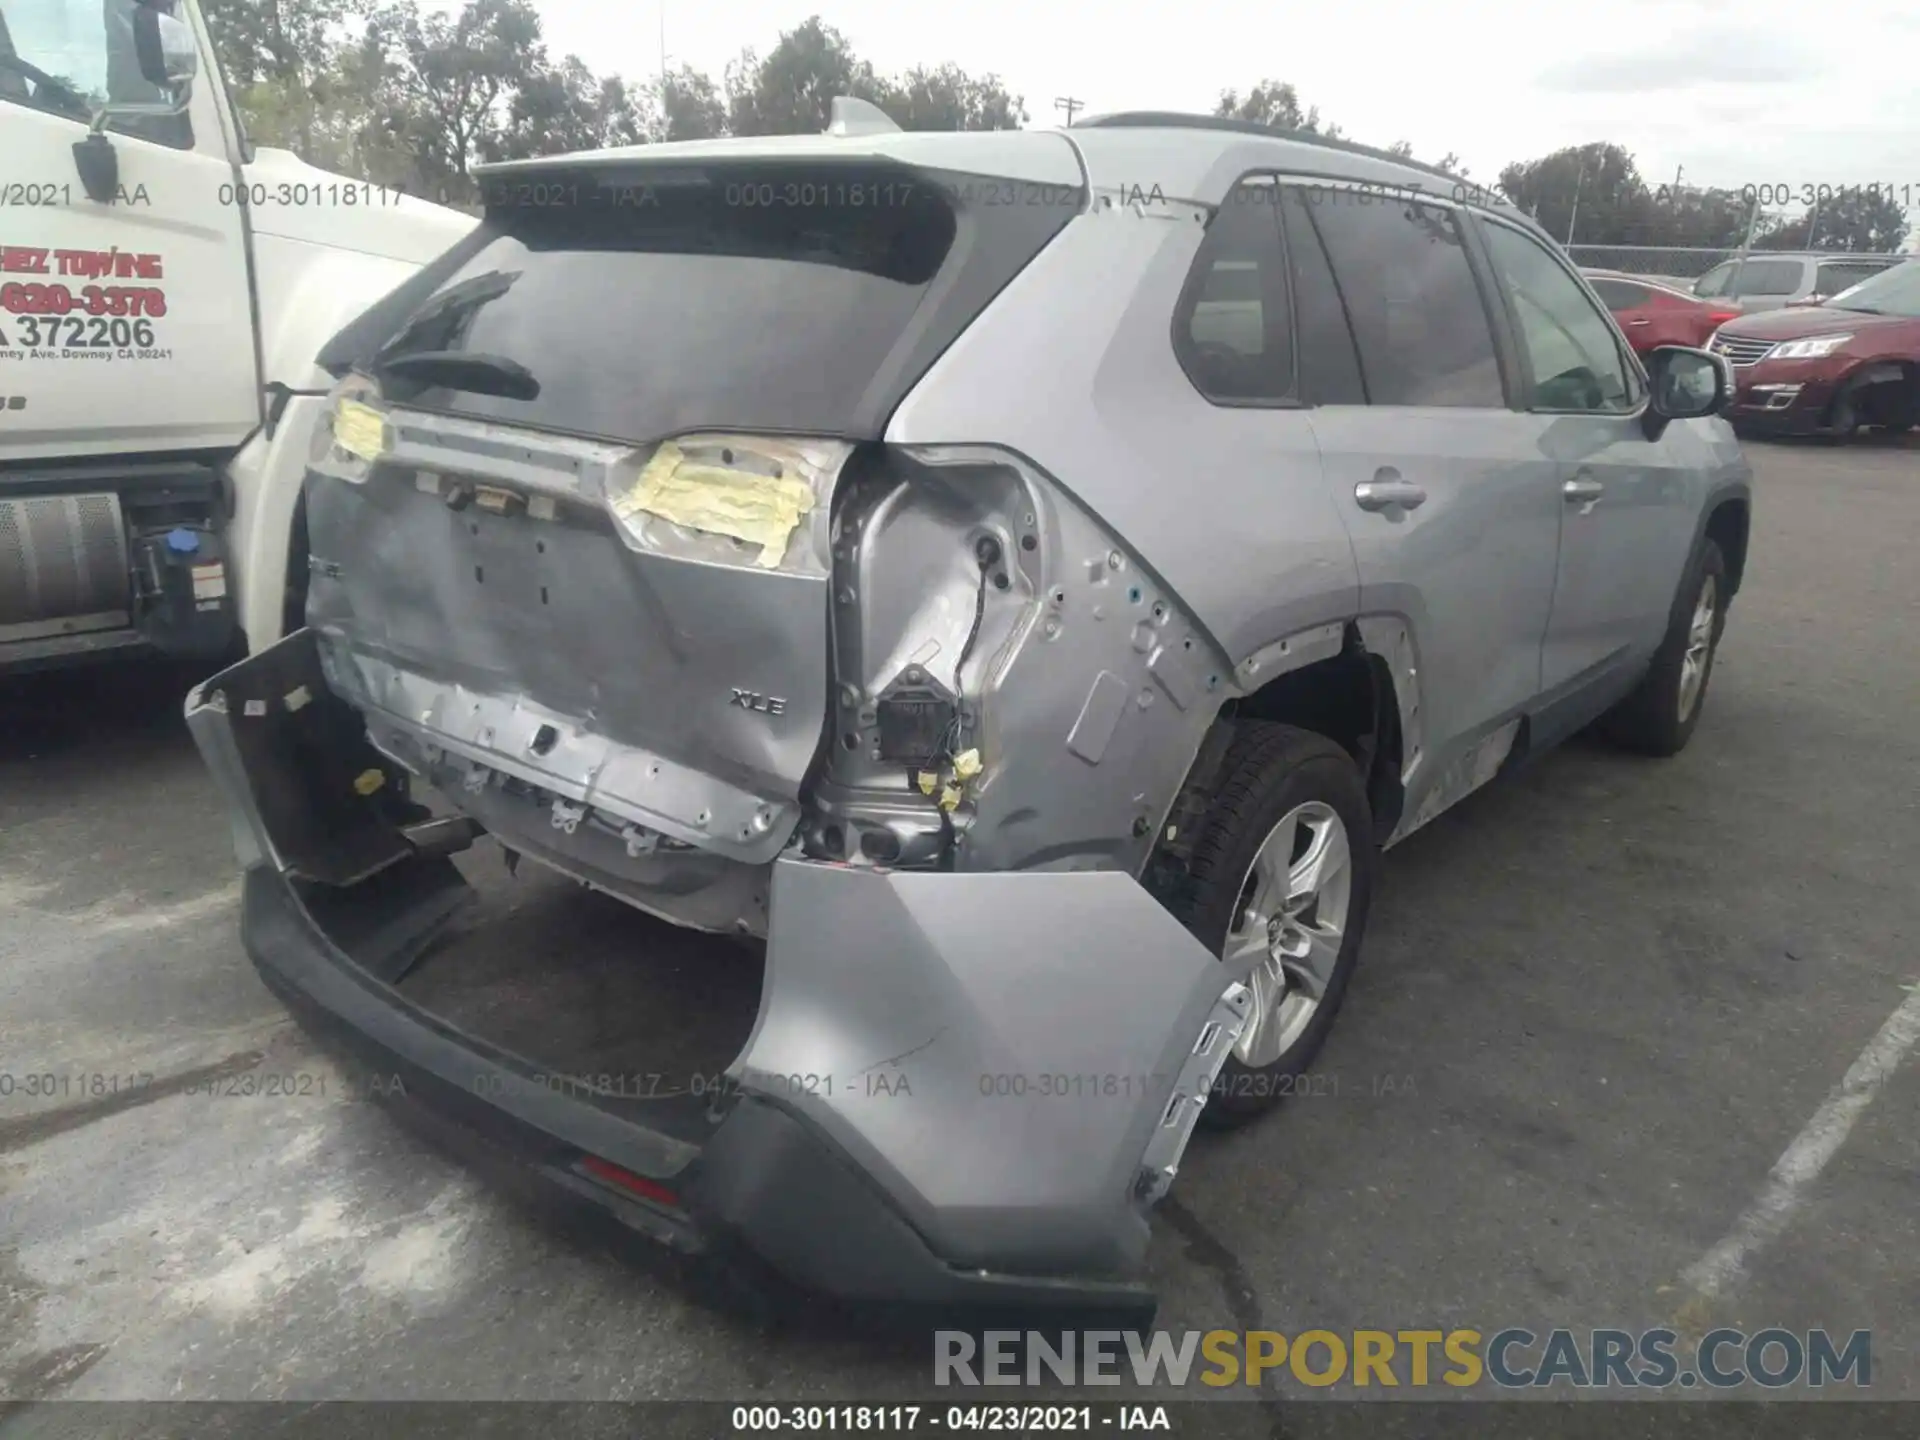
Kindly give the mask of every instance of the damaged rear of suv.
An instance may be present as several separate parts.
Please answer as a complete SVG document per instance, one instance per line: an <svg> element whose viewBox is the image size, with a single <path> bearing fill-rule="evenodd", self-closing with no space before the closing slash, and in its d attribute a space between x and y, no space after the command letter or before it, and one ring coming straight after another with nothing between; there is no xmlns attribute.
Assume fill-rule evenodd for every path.
<svg viewBox="0 0 1920 1440"><path fill-rule="evenodd" d="M202 685L187 701L194 736L231 803L245 881L244 938L265 979L299 1011L336 1023L433 1110L505 1144L562 1190L683 1251L746 1251L796 1282L847 1298L1152 1308L1139 1276L1150 1206L1168 1190L1200 1112L1226 1119L1263 1109L1318 1050L1358 954L1377 853L1527 749L1555 542L1502 584L1472 581L1485 609L1428 620L1424 603L1361 604L1362 563L1299 397L1264 406L1254 377L1300 281L1256 256L1281 255L1281 197L1240 177L1330 155L1367 183L1409 184L1405 166L1270 138L1154 129L923 136L855 124L828 136L664 146L493 167L477 231L338 337L321 361L341 377L306 477L307 628ZM639 1097L425 1000L415 977L459 962L433 945L509 868L474 864L477 837L687 931L766 942L754 1013L716 1069ZM526 957L518 1035L539 1033L546 960ZM1422 644L1476 687L1469 702L1418 680ZM1656 661L1665 615L1623 653L1628 680ZM751 967L748 950L716 939L701 967ZM1533 672L1504 668L1511 636L1533 644ZM1673 560L1673 592L1690 535L1641 547ZM1456 508L1455 539L1484 526ZM1681 456L1704 478L1710 446Z"/></svg>

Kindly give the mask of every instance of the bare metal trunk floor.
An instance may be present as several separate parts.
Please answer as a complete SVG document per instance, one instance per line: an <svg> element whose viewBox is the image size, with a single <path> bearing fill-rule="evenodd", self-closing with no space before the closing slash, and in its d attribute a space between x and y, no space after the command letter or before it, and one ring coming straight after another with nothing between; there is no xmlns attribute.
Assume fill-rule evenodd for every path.
<svg viewBox="0 0 1920 1440"><path fill-rule="evenodd" d="M765 966L761 945L678 928L528 861L510 876L498 845L485 838L456 862L476 894L476 903L398 985L406 998L474 1035L521 1056L557 1085L645 1125L691 1141L705 1140L717 1118L709 1118L726 1067L744 1046L756 1017Z"/></svg>

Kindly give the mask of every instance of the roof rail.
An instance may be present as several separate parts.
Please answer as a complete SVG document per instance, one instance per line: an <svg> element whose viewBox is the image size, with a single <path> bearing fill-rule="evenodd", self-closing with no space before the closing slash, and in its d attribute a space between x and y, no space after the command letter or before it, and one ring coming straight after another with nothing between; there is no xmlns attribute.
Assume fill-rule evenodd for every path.
<svg viewBox="0 0 1920 1440"><path fill-rule="evenodd" d="M1404 166L1469 186L1491 195L1492 191L1440 167L1355 142L1306 131L1284 129L1248 120L1169 111L1129 111L1099 115L1077 121L1073 128L1167 128L1223 131L1258 135L1328 148Z"/></svg>
<svg viewBox="0 0 1920 1440"><path fill-rule="evenodd" d="M830 101L830 120L825 134L843 136L888 133L900 133L900 128L879 106L857 97L835 96Z"/></svg>

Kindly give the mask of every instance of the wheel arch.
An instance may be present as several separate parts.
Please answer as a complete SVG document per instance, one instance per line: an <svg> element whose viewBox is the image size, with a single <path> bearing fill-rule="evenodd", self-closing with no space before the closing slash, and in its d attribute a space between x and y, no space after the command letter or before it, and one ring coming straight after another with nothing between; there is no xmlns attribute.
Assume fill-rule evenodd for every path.
<svg viewBox="0 0 1920 1440"><path fill-rule="evenodd" d="M1729 598L1738 593L1742 583L1747 558L1750 532L1750 501L1744 494L1722 498L1707 515L1704 536L1718 545L1725 559Z"/></svg>
<svg viewBox="0 0 1920 1440"><path fill-rule="evenodd" d="M1223 702L1206 733L1149 858L1145 872L1151 889L1178 883L1188 855L1185 843L1191 840L1221 779L1226 756L1240 727L1250 721L1283 723L1323 736L1341 747L1359 767L1372 815L1375 843L1384 845L1404 815L1408 716L1418 712L1396 671L1411 685L1411 668L1390 649L1402 631L1351 620L1342 625L1339 650L1272 674L1256 688Z"/></svg>

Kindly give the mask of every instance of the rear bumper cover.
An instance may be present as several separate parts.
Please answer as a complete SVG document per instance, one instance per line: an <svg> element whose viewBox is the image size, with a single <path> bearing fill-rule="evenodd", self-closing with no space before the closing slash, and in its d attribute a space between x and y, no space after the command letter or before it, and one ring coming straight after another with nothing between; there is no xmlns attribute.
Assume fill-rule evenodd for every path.
<svg viewBox="0 0 1920 1440"><path fill-rule="evenodd" d="M209 680L187 699L190 728L229 805L246 878L243 941L265 980L295 1008L328 1021L372 1064L405 1080L408 1101L506 1148L558 1188L677 1250L703 1252L742 1247L798 1285L849 1300L1096 1310L1145 1322L1154 1302L1137 1278L1147 1239L1146 1209L1171 1180L1196 1115L1245 1016L1245 990L1129 876L1119 872L977 874L873 871L782 856L773 867L766 980L753 1033L728 1072L737 1098L703 1144L690 1144L540 1079L540 1068L422 1010L381 979L394 958L425 943L468 893L449 860L409 852L401 833L367 814L348 821L388 829L392 858L339 870L371 877L343 887L303 879L284 812L318 767L312 749L276 746L272 736L313 705L319 678L310 634L302 632ZM580 1164L592 1156L668 1189L679 1203L649 1203L593 1178Z"/></svg>

